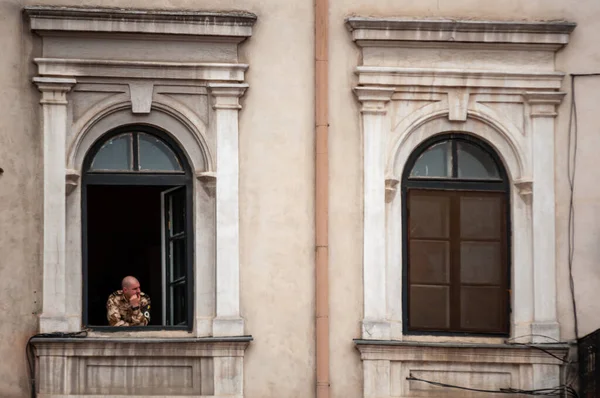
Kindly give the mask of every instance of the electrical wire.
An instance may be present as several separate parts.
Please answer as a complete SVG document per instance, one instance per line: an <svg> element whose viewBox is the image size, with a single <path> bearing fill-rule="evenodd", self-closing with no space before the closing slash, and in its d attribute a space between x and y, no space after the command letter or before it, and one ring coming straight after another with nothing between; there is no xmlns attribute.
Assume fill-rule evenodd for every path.
<svg viewBox="0 0 600 398"><path fill-rule="evenodd" d="M509 344L513 341L521 338L528 337L542 337L552 341L554 343L563 344L567 344L567 342L562 342L552 337L544 335L538 334L526 334L528 335L523 335L510 338L505 340L505 342Z"/></svg>
<svg viewBox="0 0 600 398"><path fill-rule="evenodd" d="M575 208L574 203L575 181L577 161L578 137L578 125L576 95L576 87L575 83L577 77L589 77L600 76L600 73L582 73L578 74L570 74L571 78L571 102L568 131L568 154L567 171L570 190L569 210L568 219L568 255L569 281L571 292L574 317L574 324L575 338L579 339L579 326L575 293L575 287L573 273L573 267L575 247Z"/></svg>
<svg viewBox="0 0 600 398"><path fill-rule="evenodd" d="M524 346L531 348L536 349L547 354L548 355L562 362L563 363L569 363L569 361L554 354L538 345L536 345L528 343L519 343L514 342L509 344Z"/></svg>
<svg viewBox="0 0 600 398"><path fill-rule="evenodd" d="M565 385L549 388L526 390L511 388L500 388L496 390L492 390L473 388L449 384L418 378L416 378L411 373L406 379L406 380L426 383L435 386L443 388L449 388L481 393L498 394L514 394L536 396L559 396L563 394L569 397L579 398L577 391L572 387Z"/></svg>
<svg viewBox="0 0 600 398"><path fill-rule="evenodd" d="M570 192L568 219L568 256L569 282L572 299L572 306L574 321L574 330L576 340L579 336L577 307L575 293L575 287L573 273L573 264L575 248L575 208L574 204L575 182L575 177L577 162L578 132L577 107L576 100L575 81L576 75L571 75L571 104L569 120L568 135L568 153L567 170Z"/></svg>
<svg viewBox="0 0 600 398"><path fill-rule="evenodd" d="M46 333L37 334L30 337L27 342L25 350L26 350L26 356L28 367L30 382L31 394L31 398L36 398L37 394L37 390L35 374L35 351L33 346L31 342L34 338L83 338L87 337L88 333L87 331L80 331L78 332L74 332L66 333L62 332Z"/></svg>

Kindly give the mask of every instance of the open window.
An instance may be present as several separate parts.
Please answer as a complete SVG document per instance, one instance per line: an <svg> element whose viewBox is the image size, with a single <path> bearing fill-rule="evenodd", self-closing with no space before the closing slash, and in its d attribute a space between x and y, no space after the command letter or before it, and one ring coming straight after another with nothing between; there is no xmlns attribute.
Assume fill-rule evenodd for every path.
<svg viewBox="0 0 600 398"><path fill-rule="evenodd" d="M141 290L151 298L151 319L148 327L192 329L193 282L192 174L185 156L179 147L166 133L152 127L135 125L121 127L107 133L98 140L86 156L82 186L83 246L83 315L84 325L92 327L107 327L106 302L109 295L120 288L121 278L132 274L140 281Z"/></svg>
<svg viewBox="0 0 600 398"><path fill-rule="evenodd" d="M406 332L443 333L506 334L509 330L509 211L508 180L502 164L492 148L484 143L462 134L448 134L434 137L416 149L407 162L402 182L404 243L404 308Z"/></svg>

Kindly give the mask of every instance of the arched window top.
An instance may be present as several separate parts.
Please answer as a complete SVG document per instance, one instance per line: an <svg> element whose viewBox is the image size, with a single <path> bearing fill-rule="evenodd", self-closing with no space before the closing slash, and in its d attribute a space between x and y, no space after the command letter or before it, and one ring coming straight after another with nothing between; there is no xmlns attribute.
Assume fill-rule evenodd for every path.
<svg viewBox="0 0 600 398"><path fill-rule="evenodd" d="M90 163L88 171L97 172L174 172L179 173L184 172L181 160L167 142L155 135L145 132L132 130L112 136L100 144Z"/></svg>
<svg viewBox="0 0 600 398"><path fill-rule="evenodd" d="M496 181L502 179L501 167L498 163L492 150L485 145L479 142L460 135L453 134L437 139L425 145L423 149L416 151L417 155L412 165L408 179L427 179L425 178L468 180L491 180Z"/></svg>

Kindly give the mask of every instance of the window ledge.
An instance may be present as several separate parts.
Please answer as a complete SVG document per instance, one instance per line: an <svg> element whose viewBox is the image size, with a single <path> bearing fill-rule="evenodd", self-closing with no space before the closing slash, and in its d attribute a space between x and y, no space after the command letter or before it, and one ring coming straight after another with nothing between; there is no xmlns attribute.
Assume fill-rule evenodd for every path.
<svg viewBox="0 0 600 398"><path fill-rule="evenodd" d="M252 335L231 337L180 338L148 338L132 337L108 338L104 337L62 338L35 337L30 341L35 349L38 394L47 398L57 398L95 396L143 397L159 395L164 398L187 396L219 397L224 396L243 397L243 360L245 349L252 340Z"/></svg>
<svg viewBox="0 0 600 398"><path fill-rule="evenodd" d="M433 361L437 362L500 363L520 363L558 365L564 363L557 358L564 358L569 349L569 343L535 344L515 344L444 342L417 342L355 339L354 343L361 354L361 360L386 360L420 362Z"/></svg>

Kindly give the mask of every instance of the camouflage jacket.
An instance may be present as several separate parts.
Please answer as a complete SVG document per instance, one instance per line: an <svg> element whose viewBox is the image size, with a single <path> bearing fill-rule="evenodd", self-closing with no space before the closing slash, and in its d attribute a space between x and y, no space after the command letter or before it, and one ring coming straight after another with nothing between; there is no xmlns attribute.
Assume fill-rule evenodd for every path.
<svg viewBox="0 0 600 398"><path fill-rule="evenodd" d="M150 319L150 297L142 292L139 307L138 309L133 310L127 299L124 295L122 290L118 290L110 295L107 302L107 316L110 326L147 326Z"/></svg>

